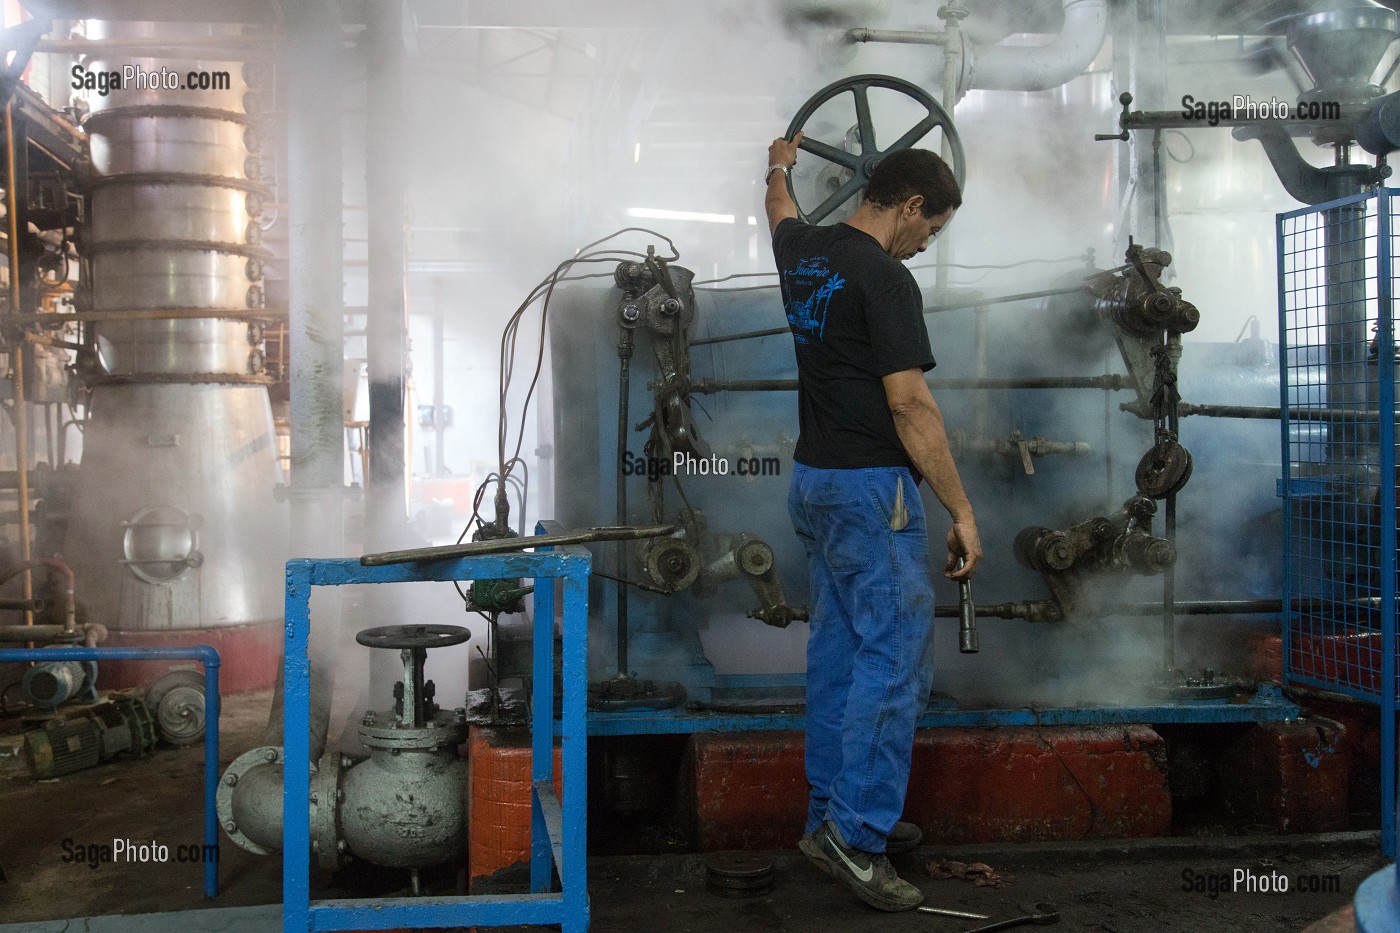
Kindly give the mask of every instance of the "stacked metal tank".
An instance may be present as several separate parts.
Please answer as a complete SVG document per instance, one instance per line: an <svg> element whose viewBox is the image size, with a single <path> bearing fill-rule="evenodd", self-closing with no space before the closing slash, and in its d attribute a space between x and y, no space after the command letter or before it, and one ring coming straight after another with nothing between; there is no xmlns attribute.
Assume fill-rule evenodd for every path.
<svg viewBox="0 0 1400 933"><path fill-rule="evenodd" d="M280 572L287 540L286 509L273 495L282 478L262 360L262 328L248 314L263 307L261 225L267 192L259 180L256 76L244 62L122 57L131 40L210 42L212 28L142 23L90 24L90 38L108 42L112 55L85 63L89 71L171 73L181 86L190 72L208 72L222 88L140 87L135 80L95 100L84 125L90 137L94 172L88 226L82 235L84 308L121 317L92 325L104 374L91 379L91 420L86 430L80 484L64 553L81 580L79 600L89 619L109 626L112 644L147 645L210 643L223 653L226 689L257 689L272 685L280 649ZM104 673L112 686L149 681L156 669L138 666Z"/></svg>

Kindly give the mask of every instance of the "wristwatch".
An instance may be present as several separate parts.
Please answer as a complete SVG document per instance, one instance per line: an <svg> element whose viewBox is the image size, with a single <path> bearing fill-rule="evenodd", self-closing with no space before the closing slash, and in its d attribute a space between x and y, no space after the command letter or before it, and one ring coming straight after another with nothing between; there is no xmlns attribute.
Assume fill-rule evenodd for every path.
<svg viewBox="0 0 1400 933"><path fill-rule="evenodd" d="M765 184L769 181L774 171L781 171L785 177L790 179L790 173L791 167L786 165L778 164L770 164L765 174L764 178Z"/></svg>

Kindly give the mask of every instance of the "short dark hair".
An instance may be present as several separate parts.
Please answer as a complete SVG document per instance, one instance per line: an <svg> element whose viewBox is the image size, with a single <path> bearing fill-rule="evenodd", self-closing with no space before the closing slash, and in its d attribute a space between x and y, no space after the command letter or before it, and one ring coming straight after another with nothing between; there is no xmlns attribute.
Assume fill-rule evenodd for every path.
<svg viewBox="0 0 1400 933"><path fill-rule="evenodd" d="M864 195L866 201L883 208L897 207L917 194L925 199L920 213L927 219L962 205L961 191L951 169L941 157L929 150L912 148L891 153L879 161L872 173Z"/></svg>

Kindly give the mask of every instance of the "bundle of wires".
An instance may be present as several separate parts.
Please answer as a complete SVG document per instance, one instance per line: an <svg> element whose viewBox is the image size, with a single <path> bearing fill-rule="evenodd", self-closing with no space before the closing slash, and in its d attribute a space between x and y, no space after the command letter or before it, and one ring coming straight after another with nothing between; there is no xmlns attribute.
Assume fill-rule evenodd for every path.
<svg viewBox="0 0 1400 933"><path fill-rule="evenodd" d="M462 537L482 524L479 511L486 488L494 482L497 487L495 502L498 519L508 513L507 483L516 483L520 508L520 533L524 534L524 509L527 501L528 471L521 454L529 408L542 370L550 301L558 283L592 278L613 277L614 271L574 274L577 267L587 264L616 264L630 260L646 260L647 253L615 247L597 248L627 233L641 233L664 241L671 255L660 257L665 263L679 260L679 253L671 239L653 230L639 227L627 227L592 242L579 249L574 256L562 262L532 290L506 323L501 339L500 360L498 442L498 471L488 476L476 493L472 519ZM510 447L509 394L515 372L516 343L521 323L527 312L536 302L540 302L539 345L533 370L520 410L514 448ZM512 475L518 466L524 477L518 480Z"/></svg>

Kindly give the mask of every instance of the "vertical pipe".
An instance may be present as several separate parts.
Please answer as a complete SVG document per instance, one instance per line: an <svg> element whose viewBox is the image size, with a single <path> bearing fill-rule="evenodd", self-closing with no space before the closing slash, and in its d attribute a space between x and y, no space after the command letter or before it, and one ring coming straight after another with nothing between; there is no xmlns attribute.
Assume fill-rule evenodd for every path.
<svg viewBox="0 0 1400 933"><path fill-rule="evenodd" d="M442 300L444 291L441 287L441 280L436 280L433 297L433 366L434 386L432 399L435 439L433 476L441 476L447 473L445 453L445 431L447 427L445 413L445 310Z"/></svg>
<svg viewBox="0 0 1400 933"><path fill-rule="evenodd" d="M291 553L298 557L342 556L345 549L342 499L344 478L342 232L340 41L339 5L331 0L309 0L289 7L283 67L288 101L288 266L294 272L289 283L288 357L291 423ZM328 725L332 664L322 663L312 672L315 734L310 737L310 750L319 757ZM306 734L284 736L283 670L279 670L265 744L279 745L286 739L306 741ZM328 600L325 616L338 624L338 603ZM324 638L318 642L318 655L325 646Z"/></svg>
<svg viewBox="0 0 1400 933"><path fill-rule="evenodd" d="M1174 618L1175 602L1175 574L1173 565L1166 568L1163 575L1163 626L1164 666L1167 676L1171 677L1176 668ZM1164 537L1174 544L1176 535L1177 507L1177 493L1173 492L1166 497L1164 513ZM1172 437L1179 437L1180 426L1177 400L1174 389L1166 394L1166 427ZM1166 350L1173 375L1177 372L1181 349L1181 334L1169 330L1166 334Z"/></svg>
<svg viewBox="0 0 1400 933"><path fill-rule="evenodd" d="M532 701L532 783L550 779L552 768L554 689L553 639L555 611L555 593L558 582L555 578L536 578L534 593ZM538 833L543 816L536 793L532 793L532 807L539 819L532 819L531 876L530 889L532 893L547 893L551 878L551 846L547 834ZM548 533L552 529L540 522L535 529L536 533Z"/></svg>
<svg viewBox="0 0 1400 933"><path fill-rule="evenodd" d="M1291 653L1295 611L1292 602L1294 595L1293 529L1291 470L1293 452L1290 442L1290 379L1295 373L1290 364L1290 353L1297 350L1290 343L1290 323L1287 312L1286 274L1288 270L1285 225L1291 221L1281 216L1276 219L1276 272L1278 279L1279 382L1281 469L1283 487L1282 508L1283 545L1282 550L1283 583L1282 588L1282 670L1285 684L1292 671Z"/></svg>
<svg viewBox="0 0 1400 933"><path fill-rule="evenodd" d="M626 447L629 428L630 360L633 349L634 331L624 324L621 328L618 347L620 364L616 472L616 525L627 525L627 495L626 476L622 468L628 455ZM617 582L616 586L617 674L620 678L628 675L628 594L625 581L628 571L628 543L620 540L615 546Z"/></svg>
<svg viewBox="0 0 1400 933"><path fill-rule="evenodd" d="M366 546L377 540L385 543L406 520L405 417L404 413L406 330L404 227L404 76L405 10L402 0L381 0L369 6L366 136L366 180L368 227L368 287L367 346L369 394L369 468L366 484L368 513Z"/></svg>
<svg viewBox="0 0 1400 933"><path fill-rule="evenodd" d="M1324 212L1324 234L1326 314L1325 328L1327 401L1329 407L1355 413L1366 410L1369 378L1367 366L1368 340L1366 306L1365 239L1366 208L1364 204L1351 204ZM1353 417L1329 426L1328 460L1346 472L1362 459L1361 448L1374 438L1365 418Z"/></svg>
<svg viewBox="0 0 1400 933"><path fill-rule="evenodd" d="M24 390L24 344L22 340L16 342L12 352L15 386L16 465L18 478L17 508L19 521L20 561L27 565L31 559L28 478L29 474L28 423ZM10 302L12 313L19 314L26 310L21 305L21 286L19 274L18 201L16 168L17 150L14 140L11 97L5 105L7 219ZM33 595L31 570L23 571L23 597L27 602ZM25 609L24 624L33 625L33 610Z"/></svg>
<svg viewBox="0 0 1400 933"><path fill-rule="evenodd" d="M216 800L219 769L219 722L220 716L219 655L212 647L201 646L208 654L203 658L205 687L204 795L204 875L206 896L212 899L218 894L218 859L209 857L209 853L218 851L219 831Z"/></svg>
<svg viewBox="0 0 1400 933"><path fill-rule="evenodd" d="M294 271L289 288L289 346L292 487L312 495L293 497L293 552L299 556L325 556L327 526L317 522L317 503L333 514L339 530L340 492L344 470L342 372L343 351L340 108L338 76L339 7L329 0L308 0L289 9L285 69L288 100L289 266Z"/></svg>
<svg viewBox="0 0 1400 933"><path fill-rule="evenodd" d="M1391 194L1384 190L1377 195L1377 406L1382 415L1378 420L1380 485L1380 579L1382 650L1380 703L1382 743L1387 755L1382 768L1382 853L1393 859L1396 854L1397 795L1396 790L1396 552L1397 544L1395 470L1396 466L1395 429L1393 414L1395 403L1395 334L1392 299ZM1400 865L1396 865L1396 879L1400 882Z"/></svg>

